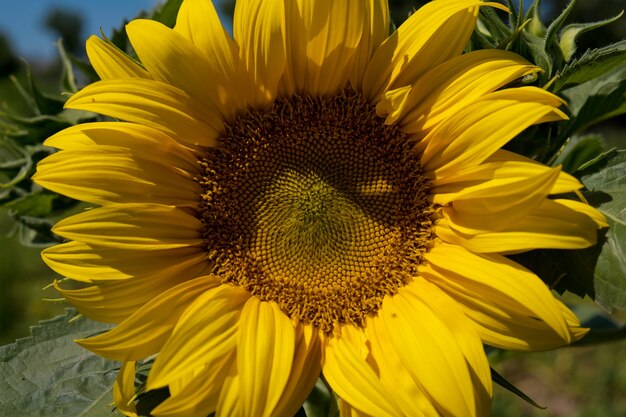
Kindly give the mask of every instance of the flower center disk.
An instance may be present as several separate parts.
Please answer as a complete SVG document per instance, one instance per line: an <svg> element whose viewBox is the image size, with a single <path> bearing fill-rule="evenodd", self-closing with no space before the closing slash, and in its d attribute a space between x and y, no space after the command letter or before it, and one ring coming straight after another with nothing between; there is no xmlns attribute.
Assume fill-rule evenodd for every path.
<svg viewBox="0 0 626 417"><path fill-rule="evenodd" d="M431 221L433 206L428 200L428 180L422 176L418 158L412 151L412 144L396 126L386 126L383 119L376 115L374 106L353 90L346 89L331 97L317 98L295 96L289 99L277 100L269 110L251 110L226 126L226 133L216 148L210 148L201 163L206 173L199 181L203 188L201 211L205 239L209 256L214 263L213 273L228 282L241 287L263 300L276 302L286 315L330 333L336 325L346 323L362 326L366 315L374 313L380 308L384 296L395 292L417 275L417 267L433 236Z"/></svg>

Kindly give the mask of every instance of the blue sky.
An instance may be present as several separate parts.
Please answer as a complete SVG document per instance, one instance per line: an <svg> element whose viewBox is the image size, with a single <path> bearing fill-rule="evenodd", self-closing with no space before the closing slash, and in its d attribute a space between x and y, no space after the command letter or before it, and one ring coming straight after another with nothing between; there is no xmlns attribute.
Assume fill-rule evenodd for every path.
<svg viewBox="0 0 626 417"><path fill-rule="evenodd" d="M84 30L82 34L85 39L91 34L98 34L101 26L105 34L110 34L112 29L120 26L124 18L129 19L134 18L142 9L150 9L162 0L0 0L0 32L6 33L10 37L15 53L28 59L47 59L56 57L55 36L44 28L42 23L49 9L60 7L76 11L84 17Z"/></svg>

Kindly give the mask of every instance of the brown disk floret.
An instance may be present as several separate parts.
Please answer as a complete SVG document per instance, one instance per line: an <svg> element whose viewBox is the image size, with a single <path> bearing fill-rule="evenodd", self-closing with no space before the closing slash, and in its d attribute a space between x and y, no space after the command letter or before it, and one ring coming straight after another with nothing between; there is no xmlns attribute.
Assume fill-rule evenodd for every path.
<svg viewBox="0 0 626 417"><path fill-rule="evenodd" d="M204 189L201 212L207 249L215 266L213 272L226 282L241 286L260 299L277 303L285 314L330 333L337 324L363 325L365 316L378 310L385 295L394 293L417 275L416 269L433 236L431 219L433 208L428 199L428 180L422 176L418 157L412 151L412 145L398 127L385 125L384 120L376 115L374 106L353 90L347 89L329 98L299 97L277 100L269 110L252 110L230 123L218 147L209 149L201 162L206 174L198 180Z"/></svg>

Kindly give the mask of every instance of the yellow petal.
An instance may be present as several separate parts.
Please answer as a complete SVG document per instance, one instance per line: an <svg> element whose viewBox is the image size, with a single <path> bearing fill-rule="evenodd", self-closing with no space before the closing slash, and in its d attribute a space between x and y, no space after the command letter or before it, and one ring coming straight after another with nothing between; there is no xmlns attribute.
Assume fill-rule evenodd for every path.
<svg viewBox="0 0 626 417"><path fill-rule="evenodd" d="M240 0L235 3L235 10L233 24L235 40L241 47L240 54L244 65L250 75L250 83L248 87L252 92L249 101L253 107L263 106L269 104L276 98L279 81L284 72L286 60L284 37L285 16L283 0L276 0L261 1L255 0Z"/></svg>
<svg viewBox="0 0 626 417"><path fill-rule="evenodd" d="M389 34L390 23L389 18L389 6L387 0L364 0L364 4L366 8L365 15L367 19L363 29L363 33L355 56L352 73L350 77L350 85L357 91L361 91L362 87L363 77L368 64L375 51L386 38Z"/></svg>
<svg viewBox="0 0 626 417"><path fill-rule="evenodd" d="M512 253L540 248L551 249L578 249L591 246L596 243L598 226L594 220L586 214L572 209L551 200L544 200L542 204L521 220L495 232L488 232L469 235L453 230L447 220L443 219L436 222L435 233L446 242L462 246L474 252L487 253Z"/></svg>
<svg viewBox="0 0 626 417"><path fill-rule="evenodd" d="M200 52L204 54L216 78L208 78L206 74L204 83L208 79L218 87L220 100L235 110L245 110L246 98L249 94L247 87L248 75L243 73L239 57L238 46L221 24L218 14L211 0L187 0L182 3L178 13L174 32L178 33L190 41Z"/></svg>
<svg viewBox="0 0 626 417"><path fill-rule="evenodd" d="M577 212L581 214L585 214L595 222L598 228L604 228L609 226L606 217L598 210L586 203L578 201L566 199L554 199L553 201Z"/></svg>
<svg viewBox="0 0 626 417"><path fill-rule="evenodd" d="M202 193L201 187L193 178L193 174L177 166L175 159L159 152L152 154L148 148L139 155L122 148L101 146L87 149L66 150L50 155L39 163L33 180L42 186L57 193L94 204L105 205L113 203L149 203L190 207L197 207ZM141 154L152 158L143 158ZM162 157L157 159L153 156Z"/></svg>
<svg viewBox="0 0 626 417"><path fill-rule="evenodd" d="M455 301L434 285L422 279L416 279L406 286L407 291L411 292L433 311L437 313L439 317L450 330L464 357L468 367L474 391L476 410L476 415L481 416L491 415L491 399L493 395L490 367L481 340L472 323Z"/></svg>
<svg viewBox="0 0 626 417"><path fill-rule="evenodd" d="M434 291L428 290L423 294L419 294L404 286L395 296L386 296L379 314L390 336L388 343L395 351L414 380L418 382L435 404L436 408L444 415L459 416L478 416L473 382L464 352L447 323L442 318L442 312L433 310L423 299L434 295ZM470 338L466 343L473 343Z"/></svg>
<svg viewBox="0 0 626 417"><path fill-rule="evenodd" d="M455 299L468 316L473 321L480 336L486 344L506 349L527 350L535 350L564 345L572 341L571 328L580 325L574 317L564 315L563 306L553 296L548 288L536 275L501 255L476 255L458 246L445 244L436 246L425 257L431 264L420 267L420 272L430 281L434 283Z"/></svg>
<svg viewBox="0 0 626 417"><path fill-rule="evenodd" d="M53 227L53 232L63 237L91 244L122 249L155 250L160 250L203 245L202 226L199 220L194 216L181 209L175 207L155 204L130 204L117 204L89 210L62 220Z"/></svg>
<svg viewBox="0 0 626 417"><path fill-rule="evenodd" d="M219 61L224 65L224 68L230 68L233 72L237 67L237 45L222 25L217 12L211 0L185 0L182 4L178 12L176 23L174 31L182 35L187 39L208 57L220 57Z"/></svg>
<svg viewBox="0 0 626 417"><path fill-rule="evenodd" d="M334 391L343 399L347 401L355 408L366 411L375 416L396 416L403 415L390 398L394 394L385 388L374 371L365 359L369 353L366 346L366 337L362 330L349 326L342 326L338 332L326 341L323 363L323 372L324 376Z"/></svg>
<svg viewBox="0 0 626 417"><path fill-rule="evenodd" d="M540 70L516 54L510 52L498 50L478 50L452 58L427 72L413 84L403 106L395 107L393 112L389 112L385 123L389 124L398 122L404 132L411 133L419 132L423 134L437 124L453 115L480 97L496 90L510 82L523 76ZM394 94L392 90L384 93L381 104L388 100L388 94Z"/></svg>
<svg viewBox="0 0 626 417"><path fill-rule="evenodd" d="M300 94L323 95L331 94L346 86L352 72L358 47L364 30L364 26L369 20L368 11L363 1L343 0L300 0L285 3L287 63L286 72L281 82L282 95Z"/></svg>
<svg viewBox="0 0 626 417"><path fill-rule="evenodd" d="M231 354L226 356L222 361L215 366L210 367L206 367L197 373L179 389L174 390L171 384L169 388L170 395L167 399L151 411L150 415L156 417L206 417L215 411L220 392L231 366L234 361L234 351Z"/></svg>
<svg viewBox="0 0 626 417"><path fill-rule="evenodd" d="M204 276L182 283L164 292L153 299L116 327L105 333L89 338L75 341L83 347L109 359L126 361L143 359L155 353L159 352L170 335L179 318L187 308L200 295L220 285L220 280L212 276Z"/></svg>
<svg viewBox="0 0 626 417"><path fill-rule="evenodd" d="M102 80L120 78L151 78L147 71L136 62L112 44L97 37L92 35L86 42L86 50L89 60L97 74Z"/></svg>
<svg viewBox="0 0 626 417"><path fill-rule="evenodd" d="M241 415L241 403L239 395L240 387L239 376L237 372L236 362L232 364L229 374L225 380L224 384L219 397L216 411L216 415L221 416L231 416L235 417Z"/></svg>
<svg viewBox="0 0 626 417"><path fill-rule="evenodd" d="M466 107L431 131L422 142L427 145L422 155L422 165L430 178L437 179L474 165L480 164L515 136L531 125L549 121L565 119L566 115L556 108L564 102L554 95L536 87L522 87L497 91L486 95Z"/></svg>
<svg viewBox="0 0 626 417"><path fill-rule="evenodd" d="M198 172L198 156L193 151L177 142L171 137L158 130L137 124L120 122L95 122L79 124L63 130L53 135L44 141L44 145L64 150L78 150L93 149L98 146L103 146L126 149L137 155L154 160L159 160L166 157L174 164L189 172Z"/></svg>
<svg viewBox="0 0 626 417"><path fill-rule="evenodd" d="M440 212L444 217L451 228L465 234L472 234L491 231L492 232L500 230L524 218L541 205L548 195L560 173L560 167L548 169L532 177L528 175L519 177L495 179L468 188L458 193L450 206L441 208Z"/></svg>
<svg viewBox="0 0 626 417"><path fill-rule="evenodd" d="M415 381L404 365L393 347L389 342L390 336L383 322L379 316L369 318L365 329L371 348L371 354L377 365L380 381L389 392L393 392L391 398L406 415L413 416L436 416L440 415L421 387L419 381Z"/></svg>
<svg viewBox="0 0 626 417"><path fill-rule="evenodd" d="M177 276L188 277L194 277L202 275L210 265L204 248L198 247L140 251L136 250L130 251L124 248L96 246L80 242L70 242L46 248L42 253L43 260L49 267L61 275L79 281L91 283L98 283L104 281L126 280L135 277L143 278L152 277L155 281L173 279Z"/></svg>
<svg viewBox="0 0 626 417"><path fill-rule="evenodd" d="M436 2L427 3L410 16L394 33L389 36L375 52L365 72L363 86L364 93L371 98L376 98L385 91L413 84L422 74L441 63L448 60L462 52L474 28L479 6L491 6L503 8L499 3L484 3L477 0L440 0Z"/></svg>
<svg viewBox="0 0 626 417"><path fill-rule="evenodd" d="M276 303L260 301L257 297L250 297L246 303L241 314L240 327L237 345L237 364L240 381L240 398L242 415L263 417L273 415L272 411L280 399L290 375L294 356L295 338L295 331L290 319L282 312Z"/></svg>
<svg viewBox="0 0 626 417"><path fill-rule="evenodd" d="M135 395L135 389L134 385L135 377L135 362L132 361L128 362L124 362L120 368L113 387L113 395L116 408L123 414L128 417L137 417L137 411L133 399Z"/></svg>
<svg viewBox="0 0 626 417"><path fill-rule="evenodd" d="M99 81L89 85L71 97L65 104L66 108L90 111L127 121L144 125L161 131L184 143L197 144L208 146L214 146L223 128L223 117L219 114L185 92L173 86L158 81L134 78Z"/></svg>
<svg viewBox="0 0 626 417"><path fill-rule="evenodd" d="M130 258L129 267L139 270L138 275L131 277L123 277L113 276L111 280L99 280L88 273L95 268L84 267L79 280L91 279L98 285L77 289L63 289L56 280L54 286L68 302L82 314L94 320L110 323L120 323L157 296L178 284L209 273L212 265L204 259L206 255L202 252L191 256L181 251L169 251L162 253L155 251L145 251L147 255L134 257L127 255L126 259ZM112 269L116 261L124 260L127 253L136 251L119 250L110 257L99 257L104 251L100 251L96 248L88 253ZM78 242L71 242L66 244L53 247L77 244L80 252L80 245L85 245ZM77 268L72 269L70 264L71 276L75 273ZM130 271L127 270L118 272L123 275ZM162 264L163 268L159 269Z"/></svg>
<svg viewBox="0 0 626 417"><path fill-rule="evenodd" d="M194 97L211 109L222 114L226 119L230 119L244 106L234 104L238 101L242 102L242 95L238 90L238 86L236 82L226 83L233 75L227 71L232 71L234 58L230 56L230 62L223 67L223 62L210 59L197 48L184 36L158 22L150 20L139 19L131 22L126 27L129 38L141 61L152 76L157 80L174 86Z"/></svg>
<svg viewBox="0 0 626 417"><path fill-rule="evenodd" d="M147 388L152 389L163 387L194 370L199 369L206 365L216 364L236 348L240 314L244 304L250 296L245 290L225 284L205 292L196 299L187 309L180 318L171 336L157 357L148 377Z"/></svg>
<svg viewBox="0 0 626 417"><path fill-rule="evenodd" d="M308 325L298 325L296 328L296 342L293 362L291 368L291 372L288 380L281 395L278 403L274 409L272 415L283 415L290 416L295 415L310 393L314 386L321 372L321 344L318 335L318 330Z"/></svg>
<svg viewBox="0 0 626 417"><path fill-rule="evenodd" d="M508 179L515 182L525 177L532 177L544 174L552 168L520 155L500 149L481 164L465 168L436 179L431 182L431 193L436 204L447 204L469 192L473 192L474 187L483 187L486 181ZM571 192L582 188L582 184L574 177L561 170L557 179L550 190L549 194L561 194Z"/></svg>

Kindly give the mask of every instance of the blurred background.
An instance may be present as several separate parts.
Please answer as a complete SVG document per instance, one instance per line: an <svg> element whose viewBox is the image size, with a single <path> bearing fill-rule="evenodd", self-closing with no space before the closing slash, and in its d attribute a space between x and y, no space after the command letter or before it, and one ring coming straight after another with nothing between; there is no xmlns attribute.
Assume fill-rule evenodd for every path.
<svg viewBox="0 0 626 417"><path fill-rule="evenodd" d="M26 106L19 98L19 91L12 79L24 80L26 66L30 68L37 85L42 91L57 94L61 67L55 41L62 37L66 50L84 59L84 41L89 35L103 33L107 35L144 11L159 5L159 0L115 0L99 1L67 0L32 0L26 1L0 0L0 111L27 112ZM574 347L548 352L526 354L498 353L491 360L497 370L541 405L548 405L547 411L534 408L501 388L496 389L494 416L523 417L617 417L626 415L626 359L626 341L592 347ZM55 275L45 267L39 255L40 248L22 247L6 210L0 208L0 346L29 335L29 326L61 313L66 306L62 301L55 301L56 293L46 287ZM591 22L614 16L626 7L625 0L603 0L600 8L596 0L578 0L568 22ZM625 17L581 39L578 50L601 46L626 38ZM600 128L616 144L626 147L626 119L607 120ZM390 0L392 18L398 26L421 2L401 0ZM570 296L564 300L574 306L581 317L591 317L599 308L592 301ZM543 0L541 17L549 23L566 4L566 0ZM229 0L216 1L226 28L230 28L234 2ZM626 313L618 311L611 316L623 324L626 320Z"/></svg>

